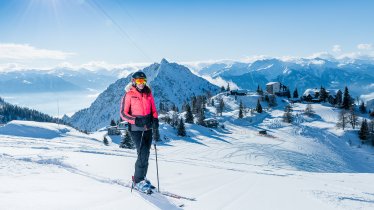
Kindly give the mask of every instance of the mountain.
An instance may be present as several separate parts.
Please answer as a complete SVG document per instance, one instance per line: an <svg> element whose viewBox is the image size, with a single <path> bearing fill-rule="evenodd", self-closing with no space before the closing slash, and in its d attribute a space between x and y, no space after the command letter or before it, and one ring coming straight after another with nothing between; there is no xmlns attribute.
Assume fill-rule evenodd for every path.
<svg viewBox="0 0 374 210"><path fill-rule="evenodd" d="M0 93L19 93L42 92L48 92L71 91L75 91L82 90L82 88L55 75L47 74L45 72L34 70L27 70L29 71L6 72L0 73Z"/></svg>
<svg viewBox="0 0 374 210"><path fill-rule="evenodd" d="M197 72L201 75L208 75L214 77L219 76L217 75L224 76L234 76L241 75L247 72L248 72L248 65L247 63L237 62L227 62L223 63L216 63L203 68Z"/></svg>
<svg viewBox="0 0 374 210"><path fill-rule="evenodd" d="M325 59L317 57L308 59L304 58L297 59L283 60L274 58L257 60L251 63L240 63L240 65L233 65L229 63L218 63L207 66L197 72L204 75L204 72L210 72L213 78L220 77L227 81L233 81L239 88L246 89L250 89L254 90L259 83L264 90L266 82L275 81L279 81L290 87L292 90L297 87L301 93L308 88L313 88L323 86L329 89L332 88L344 89L345 86L349 86L350 92L357 96L370 93L374 91L374 65L371 61L355 60L341 60ZM241 74L238 72L246 72Z"/></svg>
<svg viewBox="0 0 374 210"><path fill-rule="evenodd" d="M202 95L208 92L215 94L219 92L219 87L212 84L200 77L192 73L187 67L174 63L170 63L164 59L159 63L155 63L143 69L147 77L148 84L151 88L155 99L156 107L161 102L171 105L174 104L180 107L185 100L189 100L192 95ZM92 131L105 126L108 125L111 119L119 119L120 102L123 95L125 86L131 81L131 74L125 78L120 79L111 85L102 93L98 97L91 105L90 107L79 111L72 116L69 121L74 126L84 130Z"/></svg>
<svg viewBox="0 0 374 210"><path fill-rule="evenodd" d="M55 68L50 70L28 70L4 72L0 72L0 93L34 93L51 92L72 91L95 90L104 90L109 85L118 79L118 77L128 70L124 69L115 69L111 70L103 69L99 69L94 71L82 68L81 69L61 68Z"/></svg>
<svg viewBox="0 0 374 210"><path fill-rule="evenodd" d="M57 76L62 79L73 84L82 88L87 89L103 90L106 88L112 83L118 79L117 74L119 73L117 72L109 72L108 70L104 69L93 71L86 69L83 68L75 70L67 68L57 68L48 72L48 74Z"/></svg>

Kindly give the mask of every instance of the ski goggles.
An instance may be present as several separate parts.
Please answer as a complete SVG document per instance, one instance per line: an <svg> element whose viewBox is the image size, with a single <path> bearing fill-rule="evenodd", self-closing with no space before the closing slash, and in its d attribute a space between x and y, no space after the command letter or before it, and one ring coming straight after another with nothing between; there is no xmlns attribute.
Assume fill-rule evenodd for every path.
<svg viewBox="0 0 374 210"><path fill-rule="evenodd" d="M138 78L134 79L134 82L137 84L146 84L147 83L147 79L145 78Z"/></svg>

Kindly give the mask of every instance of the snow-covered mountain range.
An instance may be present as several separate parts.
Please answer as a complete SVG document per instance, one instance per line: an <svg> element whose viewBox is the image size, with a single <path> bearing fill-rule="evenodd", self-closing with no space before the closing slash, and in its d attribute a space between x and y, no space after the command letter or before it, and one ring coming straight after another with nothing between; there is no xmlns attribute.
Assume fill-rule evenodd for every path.
<svg viewBox="0 0 374 210"><path fill-rule="evenodd" d="M342 89L347 85L353 94L357 96L374 92L374 65L372 61L356 60L344 60L324 59L316 57L317 58L308 58L283 60L274 58L260 59L250 63L236 62L214 63L203 68L197 70L198 74L203 75L209 75L213 77L220 77L228 81L232 81L239 87L243 89L248 89L255 90L258 84L263 87L267 82L274 81L279 81L290 87L291 91L297 87L301 93L308 88L313 88L323 86L332 89Z"/></svg>
<svg viewBox="0 0 374 210"><path fill-rule="evenodd" d="M184 101L188 101L192 95L202 95L207 93L208 91L212 94L218 93L219 87L212 84L200 77L192 73L187 67L174 63L169 63L165 58L159 63L155 63L143 69L143 70L147 76L147 81L153 92L157 107L160 101L170 105L174 104L180 108ZM64 118L73 125L81 129L91 131L106 126L110 121L112 119L119 120L119 115L120 101L124 94L124 87L130 82L131 74L125 78L120 79L111 85L102 93L98 97L89 108L84 109L74 114L70 119Z"/></svg>
<svg viewBox="0 0 374 210"><path fill-rule="evenodd" d="M122 69L114 69L110 71L106 69L90 70L82 68L81 69L61 68L55 68L50 70L24 70L14 71L0 72L0 93L11 93L15 94L24 93L60 92L65 91L81 91L93 89L94 90L103 90L110 84L117 80L126 70Z"/></svg>

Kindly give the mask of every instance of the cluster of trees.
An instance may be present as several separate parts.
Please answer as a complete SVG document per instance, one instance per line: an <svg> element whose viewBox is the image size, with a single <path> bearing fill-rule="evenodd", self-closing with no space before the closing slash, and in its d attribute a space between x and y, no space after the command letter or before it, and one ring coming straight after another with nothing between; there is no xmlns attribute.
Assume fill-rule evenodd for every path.
<svg viewBox="0 0 374 210"><path fill-rule="evenodd" d="M179 112L179 108L174 104L169 105L169 103L167 102L160 101L158 111L160 113L166 113L170 111L171 110L177 112Z"/></svg>
<svg viewBox="0 0 374 210"><path fill-rule="evenodd" d="M200 125L205 126L205 111L207 106L215 103L213 99L209 104L207 99L211 96L208 92L207 95L192 96L189 100L184 102L181 108L182 112L185 112L184 120L182 116L181 118L180 113L178 107L172 109L172 115L166 114L161 120L169 124L176 129L179 136L186 136L186 130L185 123L193 124L195 123ZM163 112L166 113L168 112Z"/></svg>
<svg viewBox="0 0 374 210"><path fill-rule="evenodd" d="M356 111L356 109L353 98L350 96L349 92L348 87L345 87L344 93L342 99L336 100L337 104L335 104L338 108L342 108L339 114L337 125L337 127L341 128L344 130L349 124L354 130L358 125L358 115Z"/></svg>
<svg viewBox="0 0 374 210"><path fill-rule="evenodd" d="M27 120L41 122L51 122L55 123L59 122L59 118L54 118L48 115L32 109L21 107L7 103L0 96L0 123L3 124L13 120Z"/></svg>
<svg viewBox="0 0 374 210"><path fill-rule="evenodd" d="M346 129L349 125L352 129L356 129L360 124L359 120L358 111L362 114L366 114L368 113L364 102L361 102L358 108L356 106L353 99L349 93L348 87L345 87L344 93L342 98L338 96L334 102L337 107L341 109L338 116L337 127L339 128ZM361 139L363 143L370 143L374 145L374 114L373 116L369 110L369 117L373 117L370 122L365 118L361 121L361 125L359 129L358 134L359 138Z"/></svg>
<svg viewBox="0 0 374 210"><path fill-rule="evenodd" d="M221 92L230 91L231 89L229 83L227 83L227 85L226 90L224 86L221 86Z"/></svg>
<svg viewBox="0 0 374 210"><path fill-rule="evenodd" d="M217 101L216 105L213 100L212 102L212 106L216 107L216 111L217 115L218 115L222 116L223 110L224 112L225 104L223 98L218 98Z"/></svg>

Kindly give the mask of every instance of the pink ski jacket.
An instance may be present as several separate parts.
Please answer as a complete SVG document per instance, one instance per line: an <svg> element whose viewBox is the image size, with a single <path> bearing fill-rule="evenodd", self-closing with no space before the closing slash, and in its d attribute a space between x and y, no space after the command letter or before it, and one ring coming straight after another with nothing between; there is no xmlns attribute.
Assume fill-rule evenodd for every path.
<svg viewBox="0 0 374 210"><path fill-rule="evenodd" d="M130 84L126 86L125 90L126 92L124 96L121 101L120 115L122 119L133 125L135 124L135 117L149 117L158 118L158 114L156 108L154 98L150 89L148 86L145 86L145 91L142 93L140 92L134 87Z"/></svg>

